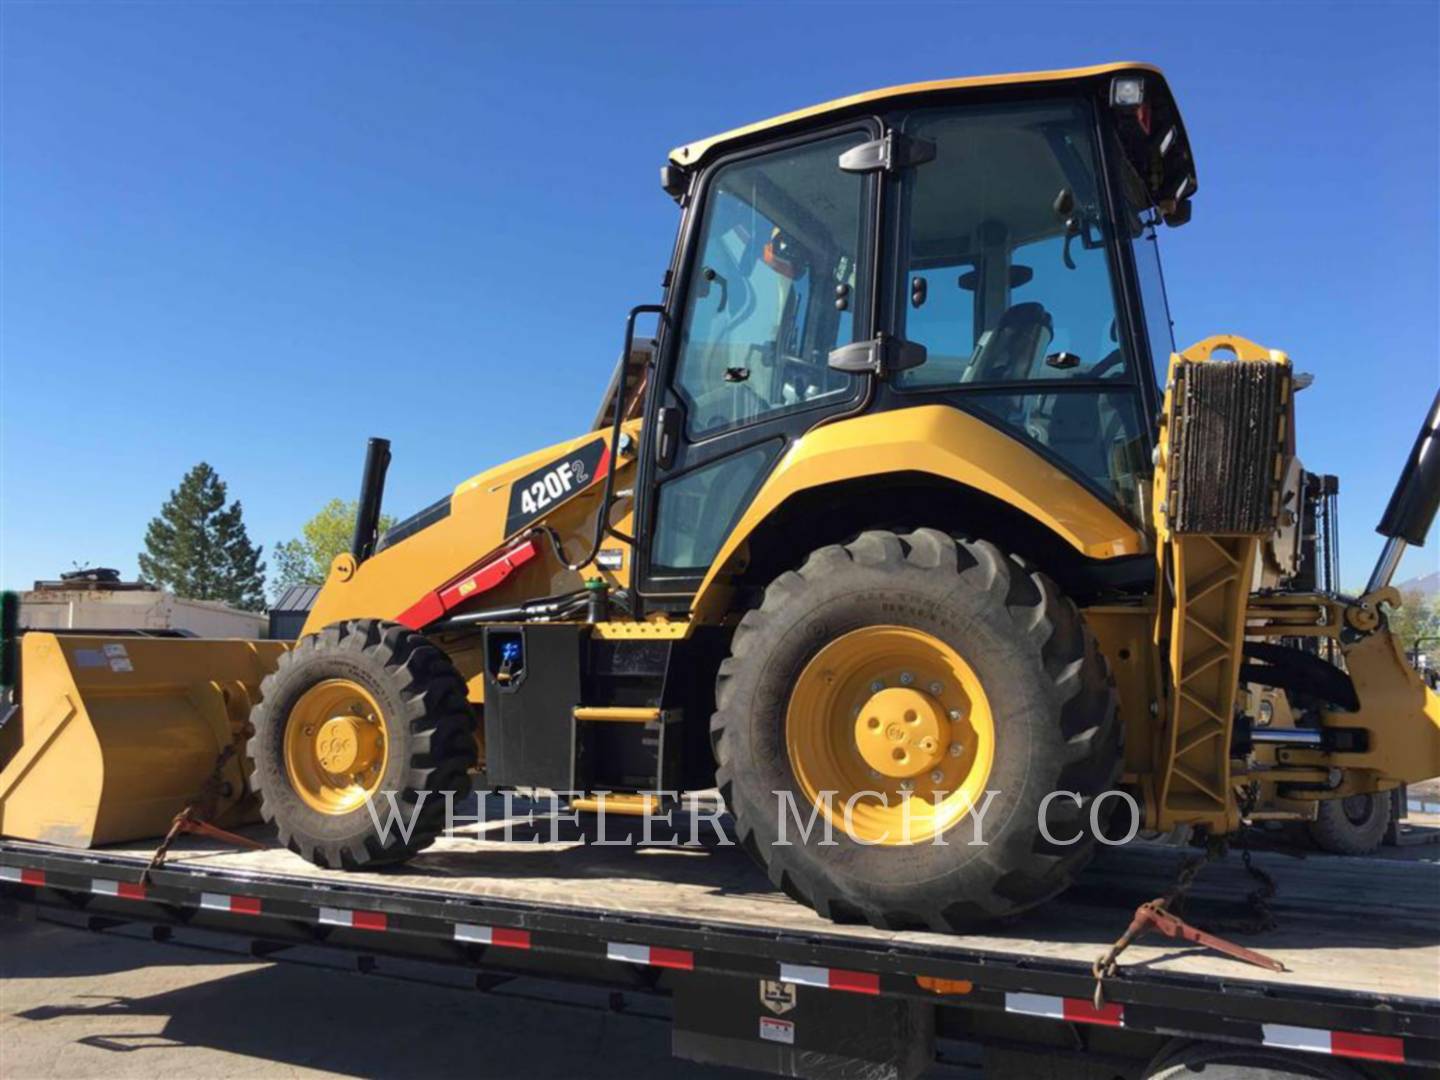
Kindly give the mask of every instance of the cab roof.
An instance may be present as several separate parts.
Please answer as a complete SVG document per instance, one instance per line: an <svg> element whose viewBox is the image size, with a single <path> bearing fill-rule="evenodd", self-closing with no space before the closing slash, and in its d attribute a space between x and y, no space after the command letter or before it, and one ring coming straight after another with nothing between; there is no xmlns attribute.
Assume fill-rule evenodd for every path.
<svg viewBox="0 0 1440 1080"><path fill-rule="evenodd" d="M683 170L691 170L724 151L739 147L758 137L783 134L789 129L897 107L926 103L924 99L958 92L1071 84L1069 88L1099 97L1121 116L1116 128L1120 146L1152 203L1161 210L1167 224L1178 225L1189 220L1189 201L1198 188L1194 160L1182 120L1162 71L1151 65L1134 62L1116 62L1098 65L1046 71L979 76L912 83L859 93L750 124L672 149L669 162ZM1113 100L1113 79L1124 74L1142 78L1140 104Z"/></svg>
<svg viewBox="0 0 1440 1080"><path fill-rule="evenodd" d="M670 154L670 160L679 166L692 166L713 152L761 133L773 131L795 124L841 114L892 100L960 90L1009 86L1021 86L1073 80L1103 80L1116 74L1132 72L1156 77L1163 88L1165 78L1158 68L1147 64L1131 62L1116 62L1085 67L1045 71L976 76L911 83L858 93L749 124L675 148Z"/></svg>

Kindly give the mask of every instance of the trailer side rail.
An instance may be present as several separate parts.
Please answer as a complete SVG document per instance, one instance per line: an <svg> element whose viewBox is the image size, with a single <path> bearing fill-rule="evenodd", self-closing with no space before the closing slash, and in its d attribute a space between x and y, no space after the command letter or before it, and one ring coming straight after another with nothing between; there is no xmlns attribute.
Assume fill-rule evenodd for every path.
<svg viewBox="0 0 1440 1080"><path fill-rule="evenodd" d="M967 952L962 938L943 950L742 926L488 898L212 870L182 864L158 869L142 885L135 860L0 840L0 888L11 898L93 916L100 926L128 922L180 925L293 944L297 942L403 956L422 950L426 958L474 967L505 967L532 953L612 972L616 982L708 975L791 984L835 994L900 999L1023 1015L1044 1023L1121 1028L1133 1032L1299 1050L1377 1062L1440 1067L1440 1002L1129 969L1106 983L1105 1003L1098 1010L1091 999L1095 981L1082 965L1057 960Z"/></svg>

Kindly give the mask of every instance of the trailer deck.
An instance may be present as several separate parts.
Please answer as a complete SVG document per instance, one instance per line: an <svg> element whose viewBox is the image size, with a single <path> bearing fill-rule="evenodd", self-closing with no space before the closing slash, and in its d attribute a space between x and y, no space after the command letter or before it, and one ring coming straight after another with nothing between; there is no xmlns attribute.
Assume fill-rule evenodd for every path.
<svg viewBox="0 0 1440 1080"><path fill-rule="evenodd" d="M888 931L830 923L772 888L742 850L702 831L699 846L666 846L691 835L684 816L647 846L620 843L639 822L610 817L601 845L593 824L561 824L553 840L548 820L503 819L492 797L485 826L471 826L391 872L325 872L283 849L241 851L204 838L181 837L164 867L140 883L153 846L141 843L85 852L14 840L0 841L0 871L7 893L25 902L81 910L100 928L123 921L181 924L249 935L264 953L302 942L515 971L563 970L566 977L681 992L687 971L745 985L761 1039L802 1047L796 1025L805 1023L808 995L860 995L954 1006L1065 1029L1083 1041L1099 1029L1275 1046L1392 1063L1440 1066L1440 847L1430 846L1404 861L1254 853L1279 888L1269 903L1277 927L1264 933L1228 935L1282 962L1288 970L1277 974L1183 943L1148 935L1126 950L1097 1010L1090 966L1125 928L1136 905L1167 892L1188 850L1141 843L1106 850L1066 895L1006 926L964 935ZM1243 900L1255 885L1234 855L1203 870L1185 912L1192 923L1225 934L1224 924L1248 914ZM800 987L800 1009L763 1007L754 980ZM748 1064L777 1067L763 1056Z"/></svg>

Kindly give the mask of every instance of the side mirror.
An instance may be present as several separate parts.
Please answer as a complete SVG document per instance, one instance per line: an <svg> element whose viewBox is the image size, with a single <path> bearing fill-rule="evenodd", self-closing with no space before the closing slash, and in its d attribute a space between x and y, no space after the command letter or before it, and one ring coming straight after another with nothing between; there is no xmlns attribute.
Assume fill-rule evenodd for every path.
<svg viewBox="0 0 1440 1080"><path fill-rule="evenodd" d="M662 189L673 199L678 202L688 190L688 175L685 170L671 163L668 163L660 168L660 180Z"/></svg>
<svg viewBox="0 0 1440 1080"><path fill-rule="evenodd" d="M1192 212L1192 201L1187 198L1176 203L1172 209L1163 213L1163 219L1166 225L1172 227L1178 227L1187 223L1191 220Z"/></svg>

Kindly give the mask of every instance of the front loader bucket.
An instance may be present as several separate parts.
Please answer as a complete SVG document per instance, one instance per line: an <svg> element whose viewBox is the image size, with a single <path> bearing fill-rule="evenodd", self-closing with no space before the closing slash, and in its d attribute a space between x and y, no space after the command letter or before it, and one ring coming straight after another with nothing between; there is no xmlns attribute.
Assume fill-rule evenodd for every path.
<svg viewBox="0 0 1440 1080"><path fill-rule="evenodd" d="M173 818L200 791L223 750L242 739L261 679L274 668L287 642L57 634L32 631L19 638L17 708L0 726L0 835L79 847L162 836ZM238 753L223 766L224 790L218 808L234 825L247 789Z"/></svg>

